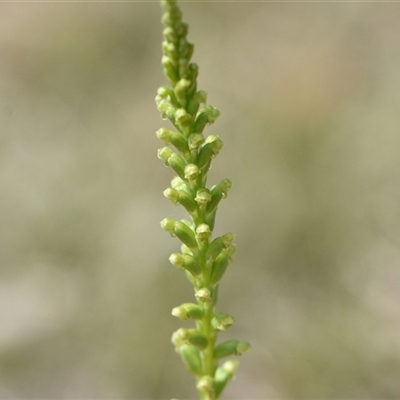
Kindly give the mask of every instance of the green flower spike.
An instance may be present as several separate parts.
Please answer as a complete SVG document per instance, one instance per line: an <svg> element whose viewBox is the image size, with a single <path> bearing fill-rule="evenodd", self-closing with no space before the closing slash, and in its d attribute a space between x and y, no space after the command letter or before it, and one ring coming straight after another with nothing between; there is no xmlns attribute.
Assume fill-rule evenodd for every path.
<svg viewBox="0 0 400 400"><path fill-rule="evenodd" d="M233 233L227 233L219 237L213 238L213 232L218 208L221 201L226 198L232 184L228 178L210 187L206 187L209 170L213 161L223 148L224 142L216 135L205 135L204 131L207 126L213 124L221 114L216 108L207 104L207 93L197 88L198 65L190 61L194 48L193 44L187 40L188 25L182 21L182 14L175 0L161 0L164 12L162 21L165 26L162 47L163 54L161 62L164 69L164 73L171 86L162 86L157 90L156 104L163 120L169 120L172 126L161 128L155 133L165 146L158 150L158 157L177 174L171 181L171 186L162 193L176 205L181 205L189 215L189 220L175 220L167 217L161 221L161 227L172 236L181 241L181 252L173 252L169 258L172 265L184 271L194 290L195 303L188 302L172 309L172 315L182 320L190 320L195 324L195 328L181 328L173 333L171 340L189 371L194 375L200 400L217 400L228 382L233 378L238 362L230 360L220 365L220 360L225 357L238 356L250 349L250 344L236 340L229 340L217 345L218 332L227 330L234 322L234 318L225 313L216 311L218 287L231 262L235 249Z"/></svg>

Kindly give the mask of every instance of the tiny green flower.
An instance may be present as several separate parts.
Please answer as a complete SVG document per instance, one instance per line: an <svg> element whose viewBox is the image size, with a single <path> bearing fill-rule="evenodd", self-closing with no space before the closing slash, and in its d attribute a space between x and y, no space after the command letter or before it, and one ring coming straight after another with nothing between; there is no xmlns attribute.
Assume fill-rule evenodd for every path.
<svg viewBox="0 0 400 400"><path fill-rule="evenodd" d="M212 327L217 330L222 331L224 331L228 329L233 325L234 321L233 317L225 313L217 313L213 318L211 322Z"/></svg>
<svg viewBox="0 0 400 400"><path fill-rule="evenodd" d="M203 315L204 315L204 311L202 307L193 303L185 303L181 305L172 309L172 315L182 320L193 319L198 319L196 320L202 319Z"/></svg>

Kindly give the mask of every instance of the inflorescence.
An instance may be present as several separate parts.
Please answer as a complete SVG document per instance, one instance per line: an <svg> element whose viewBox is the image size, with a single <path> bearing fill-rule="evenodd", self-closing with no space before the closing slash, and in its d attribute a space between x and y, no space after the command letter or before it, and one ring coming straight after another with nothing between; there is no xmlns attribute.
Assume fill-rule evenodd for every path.
<svg viewBox="0 0 400 400"><path fill-rule="evenodd" d="M195 302L182 304L172 310L172 315L182 320L190 319L195 321L195 328L191 329L179 328L172 336L172 341L186 366L196 378L196 384L201 400L217 400L228 382L233 376L238 364L237 360L228 360L220 365L219 361L225 357L242 354L250 349L250 344L232 339L219 344L216 343L218 332L227 330L234 322L233 317L223 312L216 312L218 285L232 259L235 249L233 233L227 233L217 238L212 237L217 209L221 200L225 198L233 183L227 178L210 188L206 187L207 175L214 157L218 155L223 146L222 140L216 135L205 136L203 132L206 126L214 123L221 113L215 108L206 104L207 96L205 92L197 89L198 65L190 61L195 46L187 39L188 25L182 21L182 14L175 0L162 0L164 31L163 52L162 63L165 75L172 87L160 87L157 92L156 103L163 119L172 122L173 129L161 128L156 133L158 138L166 145L158 150L158 157L177 174L171 181L171 186L164 191L164 195L174 203L182 205L190 216L190 220L174 220L168 217L161 221L162 228L181 241L181 252L172 253L169 259L172 265L185 271L188 279L194 288Z"/></svg>

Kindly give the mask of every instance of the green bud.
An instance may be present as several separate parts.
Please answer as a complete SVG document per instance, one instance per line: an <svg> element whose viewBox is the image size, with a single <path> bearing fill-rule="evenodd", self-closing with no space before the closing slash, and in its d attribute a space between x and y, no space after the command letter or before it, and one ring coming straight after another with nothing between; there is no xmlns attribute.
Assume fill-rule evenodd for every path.
<svg viewBox="0 0 400 400"><path fill-rule="evenodd" d="M201 266L193 256L188 254L172 253L170 257L169 256L169 261L175 266L180 269L184 269L190 272L192 275L197 276L201 274L202 270Z"/></svg>
<svg viewBox="0 0 400 400"><path fill-rule="evenodd" d="M163 193L165 197L172 201L175 205L176 204L178 203L179 193L176 189L170 188L166 188Z"/></svg>
<svg viewBox="0 0 400 400"><path fill-rule="evenodd" d="M202 303L209 303L212 299L212 293L209 288L202 288L198 290L197 290L195 294L196 299Z"/></svg>
<svg viewBox="0 0 400 400"><path fill-rule="evenodd" d="M222 392L228 382L232 379L237 368L239 364L237 360L229 360L224 363L221 367L217 368L215 375L215 392L216 398L218 398Z"/></svg>
<svg viewBox="0 0 400 400"><path fill-rule="evenodd" d="M188 79L182 79L176 84L175 89L175 93L178 100L182 106L186 106L187 96L187 89L190 87L191 83Z"/></svg>
<svg viewBox="0 0 400 400"><path fill-rule="evenodd" d="M185 170L186 162L182 156L176 153L172 153L170 157L168 159L168 165L177 173L180 178L184 179L185 177Z"/></svg>
<svg viewBox="0 0 400 400"><path fill-rule="evenodd" d="M215 108L210 105L206 105L206 106L199 110L199 112L196 118L194 128L196 132L202 132L206 124L211 124L220 116L220 112Z"/></svg>
<svg viewBox="0 0 400 400"><path fill-rule="evenodd" d="M232 245L234 241L236 238L236 234L230 232L225 234L221 237L224 247L225 248L227 248Z"/></svg>
<svg viewBox="0 0 400 400"><path fill-rule="evenodd" d="M225 254L229 257L233 256L233 255L236 251L236 246L233 244L229 246L224 250Z"/></svg>
<svg viewBox="0 0 400 400"><path fill-rule="evenodd" d="M206 224L200 224L196 229L196 238L198 242L199 243L203 243L207 241L211 235L211 231L209 226Z"/></svg>
<svg viewBox="0 0 400 400"><path fill-rule="evenodd" d="M224 248L223 241L221 237L216 237L210 244L207 251L206 256L206 260L215 260Z"/></svg>
<svg viewBox="0 0 400 400"><path fill-rule="evenodd" d="M211 323L213 328L216 330L224 331L231 327L233 325L234 321L233 317L225 313L217 313L212 319Z"/></svg>
<svg viewBox="0 0 400 400"><path fill-rule="evenodd" d="M196 376L201 376L203 372L202 369L202 364L201 357L199 351L196 346L191 344L187 344L180 347L179 351L183 361L189 370Z"/></svg>
<svg viewBox="0 0 400 400"><path fill-rule="evenodd" d="M195 329L187 329L181 328L173 333L171 340L174 345L178 348L183 345L189 343L194 345L200 350L202 350L208 346L208 340L202 333Z"/></svg>
<svg viewBox="0 0 400 400"><path fill-rule="evenodd" d="M174 61L171 57L164 55L161 62L164 68L164 74L167 78L173 85L177 82L179 78L177 69Z"/></svg>
<svg viewBox="0 0 400 400"><path fill-rule="evenodd" d="M215 390L214 385L214 381L212 377L207 375L201 377L198 381L196 385L196 387L199 391L200 392L207 396L208 397L201 397L209 400L215 398L214 395Z"/></svg>
<svg viewBox="0 0 400 400"><path fill-rule="evenodd" d="M157 138L163 141L167 144L169 144L171 141L172 133L173 132L165 128L162 128L156 131Z"/></svg>
<svg viewBox="0 0 400 400"><path fill-rule="evenodd" d="M209 225L211 230L213 230L215 225L216 213L217 212L214 212L206 216L206 220L205 222Z"/></svg>
<svg viewBox="0 0 400 400"><path fill-rule="evenodd" d="M189 149L186 138L181 134L179 132L175 132L165 128L160 128L156 133L157 137L161 140L162 140L167 144L168 144L172 143L178 151L179 151L184 154L188 154L189 153Z"/></svg>
<svg viewBox="0 0 400 400"><path fill-rule="evenodd" d="M192 255L192 251L184 244L182 244L181 247L180 245L181 251L183 254L187 254Z"/></svg>
<svg viewBox="0 0 400 400"><path fill-rule="evenodd" d="M214 285L219 282L222 277L224 274L230 262L230 259L223 251L215 260L212 265L211 275L210 280L210 285Z"/></svg>
<svg viewBox="0 0 400 400"><path fill-rule="evenodd" d="M174 95L173 89L170 88L165 86L161 86L157 91L157 94L160 98L165 99Z"/></svg>
<svg viewBox="0 0 400 400"><path fill-rule="evenodd" d="M187 187L187 186L183 180L178 176L175 176L171 181L171 187L179 191Z"/></svg>
<svg viewBox="0 0 400 400"><path fill-rule="evenodd" d="M171 142L175 147L180 152L185 155L189 154L189 149L188 144L186 139L181 133L177 132L172 132L171 139L170 137Z"/></svg>
<svg viewBox="0 0 400 400"><path fill-rule="evenodd" d="M164 161L165 165L169 167L168 160L171 156L173 153L173 151L168 147L165 147L158 149L157 154L158 158Z"/></svg>
<svg viewBox="0 0 400 400"><path fill-rule="evenodd" d="M187 104L187 109L190 115L196 115L197 111L198 111L199 107L200 104L195 100L192 98Z"/></svg>
<svg viewBox="0 0 400 400"><path fill-rule="evenodd" d="M200 90L198 91L197 91L194 97L194 99L200 103L201 103L205 104L207 101L207 93L205 91L201 90Z"/></svg>
<svg viewBox="0 0 400 400"><path fill-rule="evenodd" d="M232 185L232 182L228 179L224 179L218 184L220 187L223 193L223 198L226 198L227 196L227 192L231 189Z"/></svg>
<svg viewBox="0 0 400 400"><path fill-rule="evenodd" d="M197 164L198 168L203 170L208 170L210 166L212 158L214 157L214 154L210 144L206 145L207 144L203 144L199 149L199 153L197 159Z"/></svg>
<svg viewBox="0 0 400 400"><path fill-rule="evenodd" d="M199 175L200 172L198 166L194 164L187 164L184 170L184 177L189 180L192 181L196 180L196 179Z"/></svg>
<svg viewBox="0 0 400 400"><path fill-rule="evenodd" d="M210 135L206 138L205 143L205 145L210 145L212 151L214 156L218 155L223 146L223 143L221 139L216 135Z"/></svg>
<svg viewBox="0 0 400 400"><path fill-rule="evenodd" d="M161 118L165 120L165 119L173 117L175 113L175 109L174 107L169 100L164 99L157 95L155 99L156 105L158 110L161 114Z"/></svg>
<svg viewBox="0 0 400 400"><path fill-rule="evenodd" d="M237 340L229 340L223 343L214 348L214 357L217 359L235 355L235 356L239 356L248 351L252 349L249 343L245 342L241 342Z"/></svg>
<svg viewBox="0 0 400 400"><path fill-rule="evenodd" d="M195 235L192 229L188 226L182 221L176 221L175 224L174 228L174 232L179 239L192 250L197 248L197 243Z"/></svg>
<svg viewBox="0 0 400 400"><path fill-rule="evenodd" d="M175 44L171 42L163 41L162 44L162 48L164 55L165 55L173 59L175 59L179 56L178 55L177 49Z"/></svg>
<svg viewBox="0 0 400 400"><path fill-rule="evenodd" d="M176 28L177 32L181 39L181 43L184 42L186 42L186 38L185 40L182 40L182 38L187 36L188 30L188 24L185 22L180 21L180 23L178 23ZM180 17L179 19L181 19Z"/></svg>
<svg viewBox="0 0 400 400"><path fill-rule="evenodd" d="M175 32L173 28L168 26L163 31L163 35L167 42L175 42L177 41L177 37Z"/></svg>
<svg viewBox="0 0 400 400"><path fill-rule="evenodd" d="M202 134L200 133L194 133L189 136L188 141L189 149L191 150L195 150L199 148L204 141L204 138Z"/></svg>
<svg viewBox="0 0 400 400"><path fill-rule="evenodd" d="M199 132L199 133L203 132L204 129L208 122L208 116L207 112L200 110L197 115L195 120L194 129L195 132Z"/></svg>
<svg viewBox="0 0 400 400"><path fill-rule="evenodd" d="M204 107L204 110L207 112L208 122L210 124L214 123L219 116L220 116L220 112L214 107L210 105L208 105Z"/></svg>
<svg viewBox="0 0 400 400"><path fill-rule="evenodd" d="M182 320L193 319L199 320L203 318L204 313L203 309L199 305L192 303L185 303L181 305L172 309L172 315Z"/></svg>
<svg viewBox="0 0 400 400"><path fill-rule="evenodd" d="M180 53L180 56L188 60L192 57L194 48L194 44L192 42L185 40L187 41L182 41L182 42L179 49Z"/></svg>
<svg viewBox="0 0 400 400"><path fill-rule="evenodd" d="M195 63L190 63L188 66L188 77L190 81L195 82L198 76L199 68L197 64Z"/></svg>
<svg viewBox="0 0 400 400"><path fill-rule="evenodd" d="M178 200L181 205L190 213L193 213L197 208L197 204L193 198L187 191L181 190L179 193Z"/></svg>
<svg viewBox="0 0 400 400"><path fill-rule="evenodd" d="M180 269L184 269L184 258L182 254L178 253L172 253L170 257L169 258L169 262L170 260L171 264Z"/></svg>
<svg viewBox="0 0 400 400"><path fill-rule="evenodd" d="M220 201L223 197L223 193L221 188L219 185L215 185L211 188L210 195L211 193L211 198L206 207L206 212L209 214L215 211Z"/></svg>
<svg viewBox="0 0 400 400"><path fill-rule="evenodd" d="M171 236L175 236L175 232L174 232L176 221L170 218L164 218L160 223L160 224L162 228L163 229L171 234Z"/></svg>
<svg viewBox="0 0 400 400"><path fill-rule="evenodd" d="M201 188L203 189L199 189L196 194L195 200L199 205L203 205L208 203L211 199L211 195L210 191L206 188Z"/></svg>
<svg viewBox="0 0 400 400"><path fill-rule="evenodd" d="M176 123L183 129L187 127L191 124L192 120L192 119L191 115L187 113L185 109L181 108L177 110L176 110L174 115Z"/></svg>

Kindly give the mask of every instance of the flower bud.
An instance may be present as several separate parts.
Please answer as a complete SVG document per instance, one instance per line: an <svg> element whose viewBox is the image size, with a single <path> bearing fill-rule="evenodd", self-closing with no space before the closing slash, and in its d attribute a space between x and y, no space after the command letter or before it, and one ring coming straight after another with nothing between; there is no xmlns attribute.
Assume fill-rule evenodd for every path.
<svg viewBox="0 0 400 400"><path fill-rule="evenodd" d="M231 327L233 325L234 321L233 317L225 313L218 313L212 318L211 323L212 327L216 330L224 331Z"/></svg>
<svg viewBox="0 0 400 400"><path fill-rule="evenodd" d="M217 368L216 372L215 373L215 394L217 398L218 398L228 382L232 379L237 368L239 364L237 360L229 360L224 363L221 367Z"/></svg>
<svg viewBox="0 0 400 400"><path fill-rule="evenodd" d="M164 73L167 78L173 85L177 82L179 77L178 76L177 69L174 61L171 57L164 55L161 62L164 68Z"/></svg>
<svg viewBox="0 0 400 400"><path fill-rule="evenodd" d="M209 226L206 224L200 224L196 229L196 238L198 242L198 243L202 243L206 242L211 235L211 231Z"/></svg>
<svg viewBox="0 0 400 400"><path fill-rule="evenodd" d="M196 115L196 114L198 110L200 105L196 100L192 98L192 100L191 98L187 104L187 111L192 115ZM188 92L188 96L190 96L190 93L189 94Z"/></svg>
<svg viewBox="0 0 400 400"><path fill-rule="evenodd" d="M168 159L168 164L178 175L180 177L183 179L185 178L185 170L186 162L182 156L176 153L172 153L170 157Z"/></svg>
<svg viewBox="0 0 400 400"><path fill-rule="evenodd" d="M192 275L197 276L201 274L202 270L201 266L193 256L188 254L172 253L169 259L172 265L173 265L180 269L184 269L190 272Z"/></svg>
<svg viewBox="0 0 400 400"><path fill-rule="evenodd" d="M169 144L171 141L172 131L169 130L165 128L162 128L156 131L157 138L163 141L167 144Z"/></svg>
<svg viewBox="0 0 400 400"><path fill-rule="evenodd" d="M192 181L196 180L200 172L198 166L194 164L187 164L184 170L184 177L189 180Z"/></svg>
<svg viewBox="0 0 400 400"><path fill-rule="evenodd" d="M161 118L165 120L165 119L173 117L175 113L175 109L172 105L170 101L163 98L157 95L155 99L157 108L158 110L161 114Z"/></svg>
<svg viewBox="0 0 400 400"><path fill-rule="evenodd" d="M214 123L219 116L220 116L220 112L216 108L209 105L208 104L205 108L206 112L207 110L208 118L208 123L210 124Z"/></svg>
<svg viewBox="0 0 400 400"><path fill-rule="evenodd" d="M239 356L248 351L252 349L249 343L245 342L241 342L237 340L229 340L223 343L214 348L214 357L217 359L234 355Z"/></svg>
<svg viewBox="0 0 400 400"><path fill-rule="evenodd" d="M194 212L197 208L197 204L195 200L193 198L187 191L181 190L179 193L178 200L181 205L190 213Z"/></svg>
<svg viewBox="0 0 400 400"><path fill-rule="evenodd" d="M206 256L206 261L211 260L215 260L224 248L223 241L221 237L216 237L210 244L207 251Z"/></svg>
<svg viewBox="0 0 400 400"><path fill-rule="evenodd" d="M171 234L171 236L175 236L175 232L174 232L176 221L170 218L164 218L160 223L160 224L162 228L163 229Z"/></svg>
<svg viewBox="0 0 400 400"><path fill-rule="evenodd" d="M231 189L232 185L232 182L228 179L224 179L218 184L220 187L223 193L223 198L226 198L227 196L227 192Z"/></svg>
<svg viewBox="0 0 400 400"><path fill-rule="evenodd" d="M197 248L197 243L195 235L192 229L182 221L176 221L175 224L174 228L174 232L179 239L187 246L192 250Z"/></svg>
<svg viewBox="0 0 400 400"><path fill-rule="evenodd" d="M166 188L163 193L165 197L169 199L175 204L179 203L178 202L179 193L176 189L170 188Z"/></svg>
<svg viewBox="0 0 400 400"><path fill-rule="evenodd" d="M205 104L207 101L207 93L205 91L201 90L198 90L194 96L194 99L200 103L201 103Z"/></svg>
<svg viewBox="0 0 400 400"><path fill-rule="evenodd" d="M215 398L214 394L215 390L214 385L214 381L212 377L208 375L206 375L201 377L198 381L196 385L197 390L207 396L205 397L202 396L202 398L209 399L213 399Z"/></svg>
<svg viewBox="0 0 400 400"><path fill-rule="evenodd" d="M203 205L208 203L211 199L211 195L209 190L206 188L201 188L203 189L199 189L196 194L195 200L199 205Z"/></svg>
<svg viewBox="0 0 400 400"><path fill-rule="evenodd" d="M214 107L210 105L206 105L206 106L199 110L199 114L196 118L195 125L195 130L199 132L202 132L206 124L210 124L214 123L216 119L220 116L220 112Z"/></svg>
<svg viewBox="0 0 400 400"><path fill-rule="evenodd" d="M168 147L164 147L159 149L158 148L157 154L158 158L164 161L165 165L168 166L169 166L168 161L169 157L173 154L173 151Z"/></svg>
<svg viewBox="0 0 400 400"><path fill-rule="evenodd" d="M176 347L180 347L184 344L188 344L189 343L194 345L200 350L202 350L208 346L208 340L202 333L195 329L187 329L181 328L173 333L171 340Z"/></svg>
<svg viewBox="0 0 400 400"><path fill-rule="evenodd" d="M227 248L232 245L234 241L236 238L236 234L230 232L225 234L221 237L224 247L225 248Z"/></svg>
<svg viewBox="0 0 400 400"><path fill-rule="evenodd" d="M196 319L197 320L202 319L204 312L202 308L200 306L193 303L185 303L181 305L172 309L172 315L182 320L192 319Z"/></svg>
<svg viewBox="0 0 400 400"><path fill-rule="evenodd" d="M223 143L221 139L216 135L210 135L206 138L205 143L205 144L209 144L213 153L214 156L218 155L223 146Z"/></svg>
<svg viewBox="0 0 400 400"><path fill-rule="evenodd" d="M181 57L183 57L188 60L192 57L194 48L194 44L191 42L187 40L183 42L182 43L180 46L180 53Z"/></svg>
<svg viewBox="0 0 400 400"><path fill-rule="evenodd" d="M190 150L194 150L198 149L203 142L204 142L204 138L202 134L200 133L194 133L189 136L188 141L189 148Z"/></svg>
<svg viewBox="0 0 400 400"><path fill-rule="evenodd" d="M206 212L209 214L215 211L220 201L223 197L223 193L221 188L219 185L215 185L210 189L211 198L206 207Z"/></svg>
<svg viewBox="0 0 400 400"><path fill-rule="evenodd" d="M189 370L196 376L202 376L202 364L201 357L199 351L196 346L190 344L186 344L178 348L183 361Z"/></svg>
<svg viewBox="0 0 400 400"><path fill-rule="evenodd" d="M158 138L168 144L172 143L178 151L179 151L183 154L187 154L189 153L189 149L186 138L181 134L179 132L175 132L165 128L160 128L156 133Z"/></svg>
<svg viewBox="0 0 400 400"><path fill-rule="evenodd" d="M213 159L214 154L210 145L206 145L204 144L200 147L197 159L197 165L199 169L205 170L205 171L209 169L211 163L212 157Z"/></svg>
<svg viewBox="0 0 400 400"><path fill-rule="evenodd" d="M198 290L197 290L195 294L195 296L197 299L199 301L203 303L208 303L211 301L212 297L212 293L210 289L208 288L202 288Z"/></svg>
<svg viewBox="0 0 400 400"><path fill-rule="evenodd" d="M190 63L188 66L188 77L190 81L195 82L198 76L199 68L197 63Z"/></svg>
<svg viewBox="0 0 400 400"><path fill-rule="evenodd" d="M177 37L175 32L173 28L168 26L163 31L163 35L167 42L175 42L177 41Z"/></svg>
<svg viewBox="0 0 400 400"><path fill-rule="evenodd" d="M176 84L175 89L175 93L178 100L182 106L186 106L187 96L186 97L187 90L191 85L191 81L190 81L186 79L182 79Z"/></svg>
<svg viewBox="0 0 400 400"><path fill-rule="evenodd" d="M214 285L219 282L222 277L224 274L230 262L230 259L223 251L215 260L212 265L211 275L210 280L210 285Z"/></svg>
<svg viewBox="0 0 400 400"><path fill-rule="evenodd" d="M161 86L157 91L157 95L161 98L165 99L174 95L174 93L172 89L168 87L164 86Z"/></svg>
<svg viewBox="0 0 400 400"><path fill-rule="evenodd" d="M171 187L179 191L179 190L183 190L187 188L187 186L183 180L178 176L175 176L171 181Z"/></svg>
<svg viewBox="0 0 400 400"><path fill-rule="evenodd" d="M174 115L176 123L183 129L187 127L191 124L192 120L192 119L191 115L187 113L185 109L181 108L177 110L176 110Z"/></svg>
<svg viewBox="0 0 400 400"><path fill-rule="evenodd" d="M208 122L208 116L207 112L203 111L201 111L205 109L202 109L197 115L195 120L194 129L195 132L199 132L199 133L203 132L203 131L205 127Z"/></svg>

